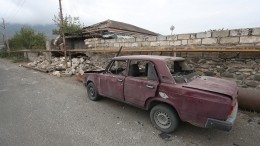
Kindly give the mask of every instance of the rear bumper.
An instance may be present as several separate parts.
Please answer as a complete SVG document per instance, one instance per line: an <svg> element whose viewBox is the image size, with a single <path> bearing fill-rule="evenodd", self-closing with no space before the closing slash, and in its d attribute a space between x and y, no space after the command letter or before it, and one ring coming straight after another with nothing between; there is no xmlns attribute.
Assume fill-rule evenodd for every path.
<svg viewBox="0 0 260 146"><path fill-rule="evenodd" d="M205 126L207 128L213 128L226 131L230 131L231 130L233 125L236 118L237 113L238 109L238 103L236 103L236 106L235 106L233 111L226 121L217 120L217 119L208 118Z"/></svg>

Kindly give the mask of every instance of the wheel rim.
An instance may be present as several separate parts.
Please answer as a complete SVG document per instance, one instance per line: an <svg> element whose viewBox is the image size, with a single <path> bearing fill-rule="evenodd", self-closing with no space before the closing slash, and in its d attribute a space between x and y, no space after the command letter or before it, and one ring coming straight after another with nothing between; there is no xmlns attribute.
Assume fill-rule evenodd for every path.
<svg viewBox="0 0 260 146"><path fill-rule="evenodd" d="M93 98L94 96L95 98L95 90L93 86L89 86L88 88L88 92L89 96Z"/></svg>
<svg viewBox="0 0 260 146"><path fill-rule="evenodd" d="M166 129L170 127L171 125L171 121L169 115L166 113L161 111L157 111L154 115L154 119L156 124L161 128Z"/></svg>

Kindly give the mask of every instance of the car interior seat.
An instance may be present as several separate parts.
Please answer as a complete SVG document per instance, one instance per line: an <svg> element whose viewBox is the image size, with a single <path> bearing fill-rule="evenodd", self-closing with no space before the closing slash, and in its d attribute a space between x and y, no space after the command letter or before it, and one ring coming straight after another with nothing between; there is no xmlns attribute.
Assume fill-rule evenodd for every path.
<svg viewBox="0 0 260 146"><path fill-rule="evenodd" d="M129 76L131 76L135 77L139 76L140 72L139 69L138 64L131 64L129 70Z"/></svg>

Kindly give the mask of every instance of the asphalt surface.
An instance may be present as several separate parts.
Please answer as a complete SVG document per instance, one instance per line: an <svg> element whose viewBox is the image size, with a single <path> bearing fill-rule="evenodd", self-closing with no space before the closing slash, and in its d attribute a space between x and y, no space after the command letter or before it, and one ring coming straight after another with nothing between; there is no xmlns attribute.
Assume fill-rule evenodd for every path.
<svg viewBox="0 0 260 146"><path fill-rule="evenodd" d="M168 135L164 135L160 136L161 132L157 130L151 125L148 112L105 98L97 102L90 101L87 97L87 93L84 86L73 78L59 78L32 70L25 69L7 61L0 59L0 146L11 145L11 146L20 145L28 146L43 145L111 145L219 145L236 146L259 145L260 141L260 121L259 114L252 113L239 112L236 122L233 128L230 132L226 132L213 129L198 128L187 123L182 123L175 133Z"/></svg>

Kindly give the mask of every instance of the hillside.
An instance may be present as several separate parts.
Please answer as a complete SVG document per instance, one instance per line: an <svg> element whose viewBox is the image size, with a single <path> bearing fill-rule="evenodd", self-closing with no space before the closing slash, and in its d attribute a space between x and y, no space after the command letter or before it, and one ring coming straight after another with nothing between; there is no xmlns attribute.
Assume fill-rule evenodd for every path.
<svg viewBox="0 0 260 146"><path fill-rule="evenodd" d="M55 27L56 29L56 25L52 24L38 25L21 24L8 24L10 23L6 24L6 26L7 34L8 38L12 38L15 33L21 29L21 27L30 27L35 30L35 31L44 33L47 38L53 38L52 31ZM0 40L0 44L2 44L2 35L0 38L1 38ZM2 31L2 30L0 31L1 33Z"/></svg>

